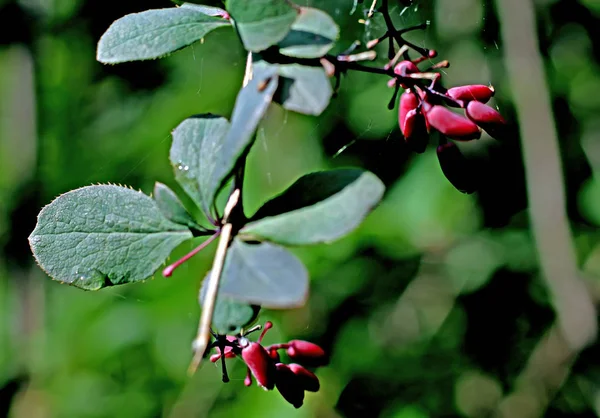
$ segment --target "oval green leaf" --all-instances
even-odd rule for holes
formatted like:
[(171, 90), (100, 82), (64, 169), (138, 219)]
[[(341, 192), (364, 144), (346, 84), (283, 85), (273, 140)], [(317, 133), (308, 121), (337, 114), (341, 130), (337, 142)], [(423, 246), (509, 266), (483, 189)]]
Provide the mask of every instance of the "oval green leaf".
[(279, 103), (286, 109), (304, 114), (313, 115), (320, 115), (326, 108), (329, 104), (333, 94), (333, 90), (330, 81), (322, 67), (315, 67), (296, 64), (285, 65), (269, 64), (262, 60), (259, 54), (254, 54), (254, 68), (267, 68), (274, 69), (280, 76), (279, 87), (272, 101)]
[(98, 44), (97, 55), (97, 60), (103, 63), (111, 64), (141, 60), (156, 59), (185, 47), (201, 39), (211, 31), (220, 27), (230, 25), (229, 21), (218, 16), (206, 14), (202, 8), (191, 5), (186, 5), (181, 7), (149, 10), (139, 13), (129, 14), (115, 21), (102, 36)]
[(281, 54), (293, 57), (302, 58), (315, 58), (324, 56), (333, 47), (339, 36), (339, 28), (335, 22), (328, 14), (321, 10), (308, 7), (301, 7), (299, 14), (286, 37), (278, 44)]
[(252, 79), (238, 94), (231, 118), (231, 126), (221, 145), (221, 150), (218, 154), (202, 157), (215, 159), (215, 164), (210, 184), (207, 185), (206, 194), (213, 200), (220, 189), (230, 177), (240, 161), (248, 152), (254, 141), (254, 134), (260, 122), (268, 108), (278, 87), (278, 75), (276, 69), (263, 67), (254, 68)]
[(284, 309), (302, 306), (305, 302), (308, 294), (308, 272), (300, 260), (286, 249), (269, 243), (251, 244), (235, 239), (229, 248), (223, 270), (219, 290), (219, 296), (238, 301), (275, 309)]
[(298, 15), (297, 9), (292, 6), (291, 2), (284, 0), (227, 0), (226, 5), (227, 10), (231, 15), (235, 23), (235, 26), (244, 45), (247, 50), (255, 52), (264, 50), (276, 44), (280, 41), (287, 35)]
[(383, 183), (372, 173), (358, 169), (339, 169), (335, 170), (312, 173), (304, 176), (299, 179), (283, 193), (268, 202), (252, 217), (250, 221), (239, 233), (250, 239), (266, 240), (286, 245), (302, 245), (333, 241), (350, 232), (357, 227), (367, 215), (380, 201), (385, 190)]
[(300, 113), (311, 115), (320, 115), (326, 108), (329, 104), (333, 93), (331, 83), (323, 68), (319, 67), (312, 67), (293, 64), (294, 65), (281, 65), (279, 71), (281, 78), (281, 83), (280, 94), (275, 98), (286, 109)]
[(169, 187), (162, 183), (156, 181), (153, 193), (153, 197), (156, 202), (159, 209), (166, 218), (172, 222), (196, 229), (200, 228), (178, 197)]
[(87, 186), (64, 194), (42, 209), (37, 224), (29, 239), (30, 246), (39, 265), (54, 279), (87, 290), (97, 290), (103, 287), (141, 281), (150, 277), (164, 262), (174, 248), (193, 236), (187, 227), (172, 222), (165, 218), (154, 200), (145, 194), (123, 187), (111, 185)]

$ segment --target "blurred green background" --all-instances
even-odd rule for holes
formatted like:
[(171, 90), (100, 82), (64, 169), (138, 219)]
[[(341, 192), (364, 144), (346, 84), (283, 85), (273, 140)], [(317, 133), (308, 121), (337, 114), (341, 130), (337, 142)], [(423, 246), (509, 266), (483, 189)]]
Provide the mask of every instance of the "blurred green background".
[[(295, 249), (311, 273), (311, 298), (304, 309), (262, 312), (260, 321), (272, 320), (276, 327), (266, 336), (267, 344), (297, 338), (315, 341), (331, 353), (331, 365), (318, 370), (322, 391), (307, 395), (304, 408), (296, 411), (277, 394), (243, 386), (244, 370), (240, 361), (230, 361), (232, 383), (222, 384), (218, 367), (206, 363), (192, 380), (186, 374), (199, 313), (196, 293), (213, 257), (214, 245), (167, 279), (158, 275), (145, 283), (88, 293), (52, 281), (36, 266), (26, 241), (41, 207), (63, 192), (86, 185), (106, 182), (126, 184), (150, 194), (156, 180), (177, 189), (168, 160), (171, 130), (191, 114), (210, 112), (229, 116), (243, 76), (245, 56), (234, 33), (222, 28), (193, 46), (160, 61), (104, 66), (95, 61), (95, 44), (112, 21), (128, 13), (170, 6), (168, 0), (0, 0), (0, 417), (24, 418), (63, 417), (339, 417), (425, 418), (430, 417), (486, 417), (515, 387), (532, 351), (554, 322), (554, 311), (539, 271), (529, 226), (519, 137), (503, 145), (486, 138), (465, 148), (478, 159), (482, 191), (472, 196), (460, 194), (443, 177), (432, 146), (424, 155), (411, 155), (401, 141), (396, 112), (385, 108), (391, 95), (384, 78), (369, 74), (350, 74), (342, 80), (340, 95), (320, 117), (308, 117), (271, 107), (249, 158), (246, 201), (248, 214), (305, 172), (329, 167), (359, 165), (376, 173), (389, 187), (384, 201), (357, 231), (334, 244)], [(581, 268), (591, 276), (600, 273), (600, 181), (597, 175), (600, 168), (600, 0), (536, 0), (540, 52), (545, 61), (566, 175), (567, 204)], [(453, 63), (444, 78), (446, 85), (492, 82), (497, 92), (494, 102), (513, 124), (517, 123), (494, 1), (490, 0), (418, 0), (409, 9), (395, 4), (392, 15), (400, 27), (430, 20), (429, 29), (409, 35), (414, 43), (436, 49)], [(586, 349), (569, 367), (570, 373), (560, 390), (545, 400), (542, 390), (531, 395), (548, 417), (592, 417), (600, 415), (600, 344)], [(352, 0), (296, 1), (326, 9), (343, 28), (338, 51), (346, 49), (354, 39), (367, 40), (382, 33), (381, 18), (361, 26), (362, 6), (351, 16)], [(172, 255), (172, 260), (190, 250), (194, 244), (185, 244)], [(511, 416), (527, 416), (528, 405), (520, 405)]]

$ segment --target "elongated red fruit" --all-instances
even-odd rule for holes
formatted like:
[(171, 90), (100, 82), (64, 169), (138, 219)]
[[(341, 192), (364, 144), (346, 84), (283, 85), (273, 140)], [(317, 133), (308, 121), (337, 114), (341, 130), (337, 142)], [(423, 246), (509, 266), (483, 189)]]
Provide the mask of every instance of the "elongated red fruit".
[(275, 364), (276, 372), (276, 387), (285, 400), (291, 404), (296, 408), (300, 408), (303, 404), (304, 397), (305, 395), (302, 383), (299, 379), (286, 364), (280, 363)]
[(492, 137), (499, 140), (503, 139), (505, 135), (506, 122), (499, 112), (487, 105), (479, 102), (473, 101), (468, 104), (465, 112), (468, 118), (470, 119), (486, 131)]
[(320, 383), (317, 376), (313, 373), (302, 366), (301, 365), (292, 363), (288, 365), (291, 371), (297, 376), (298, 380), (302, 385), (303, 389), (309, 391), (313, 392), (317, 392), (320, 388)]
[(312, 366), (318, 366), (326, 364), (327, 360), (324, 350), (316, 344), (307, 341), (299, 340), (293, 340), (288, 343), (287, 355), (291, 358), (301, 363)]
[(468, 194), (475, 192), (478, 188), (478, 177), (473, 163), (464, 156), (456, 144), (449, 142), (448, 143), (438, 146), (437, 151), (438, 160), (443, 173), (450, 183), (458, 190), (463, 193)]
[(426, 120), (422, 113), (417, 111), (416, 109), (412, 109), (405, 117), (405, 127), (403, 131), (406, 143), (411, 150), (419, 154), (425, 152), (429, 139), (429, 135), (427, 131)]
[(240, 338), (240, 344), (242, 351), (241, 356), (259, 385), (260, 386), (267, 390), (272, 390), (275, 385), (275, 364), (273, 360), (269, 355), (263, 346), (256, 342), (250, 342), (244, 338)]
[(407, 136), (406, 127), (406, 118), (408, 113), (412, 110), (414, 110), (418, 107), (419, 101), (416, 95), (409, 91), (405, 91), (400, 97), (399, 112), (399, 125), (402, 133), (405, 137)]
[(477, 125), (470, 120), (449, 110), (441, 105), (433, 105), (425, 114), (427, 121), (431, 126), (447, 137), (459, 140), (470, 140), (480, 138), (481, 133)]
[(489, 87), (485, 85), (466, 85), (464, 86), (459, 86), (451, 88), (447, 90), (446, 95), (456, 100), (467, 102), (474, 101), (478, 101), (486, 104), (495, 93), (494, 89)]

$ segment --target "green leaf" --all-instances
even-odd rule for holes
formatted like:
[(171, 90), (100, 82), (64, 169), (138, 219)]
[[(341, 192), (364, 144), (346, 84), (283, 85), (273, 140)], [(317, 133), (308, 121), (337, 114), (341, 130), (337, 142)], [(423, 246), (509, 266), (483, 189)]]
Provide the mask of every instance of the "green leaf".
[[(260, 310), (260, 306), (237, 302), (229, 297), (218, 296), (215, 307), (211, 327), (216, 333), (223, 335), (235, 335), (255, 321)], [(202, 307), (206, 290), (207, 278), (210, 277), (210, 271), (204, 280), (200, 295), (200, 304)]]
[(193, 218), (188, 212), (178, 197), (169, 187), (162, 183), (156, 181), (153, 193), (153, 197), (156, 202), (159, 209), (164, 216), (169, 220), (175, 223), (187, 226), (187, 227), (196, 229), (200, 228)]
[(223, 142), (219, 153), (210, 157), (217, 159), (210, 183), (207, 187), (206, 194), (213, 199), (232, 174), (241, 159), (246, 155), (254, 141), (254, 134), (259, 124), (270, 104), (278, 85), (278, 76), (276, 70), (272, 68), (256, 68), (253, 73), (253, 78), (238, 94), (232, 115), (230, 128)]
[(210, 114), (194, 116), (185, 120), (172, 132), (173, 141), (170, 151), (170, 161), (174, 168), (176, 180), (188, 194), (199, 206), (210, 219), (214, 196), (221, 181), (221, 169), (219, 169), (224, 154), (228, 154), (227, 150), (223, 148), (230, 126), (229, 122), (225, 118)]
[(308, 293), (308, 273), (300, 260), (286, 249), (269, 243), (251, 244), (235, 239), (229, 249), (223, 270), (219, 291), (220, 297), (227, 297), (239, 301), (262, 306), (267, 308), (282, 309), (303, 306)]
[(37, 262), (53, 279), (88, 290), (97, 290), (104, 287), (140, 281), (149, 278), (164, 262), (174, 248), (193, 236), (187, 227), (172, 222), (165, 218), (152, 198), (142, 193), (123, 187), (110, 185), (84, 187), (61, 195), (39, 213), (37, 225), (28, 239)]
[(209, 16), (214, 16), (221, 17), (226, 19), (230, 18), (228, 12), (221, 8), (216, 7), (212, 6), (208, 6), (201, 4), (196, 4), (193, 2), (183, 2), (180, 6), (191, 8), (196, 11), (205, 14)]
[(320, 115), (327, 107), (332, 97), (333, 91), (330, 81), (322, 67), (311, 67), (294, 64), (280, 66), (281, 83), (280, 93), (276, 100), (281, 103), (283, 107), (289, 110), (310, 115)]
[(185, 5), (180, 7), (150, 10), (139, 13), (129, 14), (115, 21), (102, 36), (98, 44), (97, 60), (103, 63), (117, 63), (158, 58), (183, 48), (201, 39), (212, 30), (231, 24), (228, 20), (207, 14), (204, 8), (193, 5)]
[(293, 57), (302, 58), (315, 58), (324, 56), (333, 46), (339, 35), (339, 28), (331, 17), (326, 13), (318, 9), (307, 7), (301, 7), (299, 15), (285, 38), (278, 44), (281, 54)]
[(235, 26), (246, 49), (250, 51), (261, 51), (266, 49), (282, 40), (288, 33), (298, 15), (297, 11), (288, 0), (227, 0), (226, 7), (235, 22)]
[(383, 183), (372, 173), (358, 169), (339, 169), (335, 170), (312, 173), (300, 178), (284, 192), (262, 206), (240, 233), (252, 239), (267, 240), (287, 245), (302, 245), (332, 241), (350, 232), (357, 227), (382, 197), (385, 189)]
[(319, 115), (325, 110), (329, 103), (333, 94), (333, 90), (330, 81), (322, 67), (317, 67), (305, 66), (297, 64), (286, 65), (270, 64), (262, 60), (258, 54), (254, 55), (254, 68), (268, 68), (275, 69), (280, 76), (279, 88), (273, 100), (281, 105), (286, 109), (297, 112), (310, 115)]

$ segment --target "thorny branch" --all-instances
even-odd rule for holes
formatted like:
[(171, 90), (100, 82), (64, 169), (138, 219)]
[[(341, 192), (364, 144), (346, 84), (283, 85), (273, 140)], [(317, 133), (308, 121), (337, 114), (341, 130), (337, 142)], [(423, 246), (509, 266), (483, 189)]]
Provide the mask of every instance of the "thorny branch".
[[(243, 175), (245, 168), (244, 162), (235, 174), (234, 181), (234, 189), (229, 198), (224, 210), (222, 221), (222, 226), (219, 231), (220, 238), (211, 273), (208, 279), (208, 284), (206, 294), (203, 303), (202, 312), (199, 324), (197, 336), (193, 343), (194, 356), (188, 370), (189, 374), (193, 374), (200, 364), (205, 353), (208, 347), (211, 333), (211, 326), (222, 273), (233, 230), (233, 225), (230, 221), (231, 217), (243, 216), (242, 191), (243, 187)], [(252, 78), (252, 54), (248, 53), (244, 78), (242, 87), (246, 86)], [(227, 375), (223, 368), (224, 380)]]

